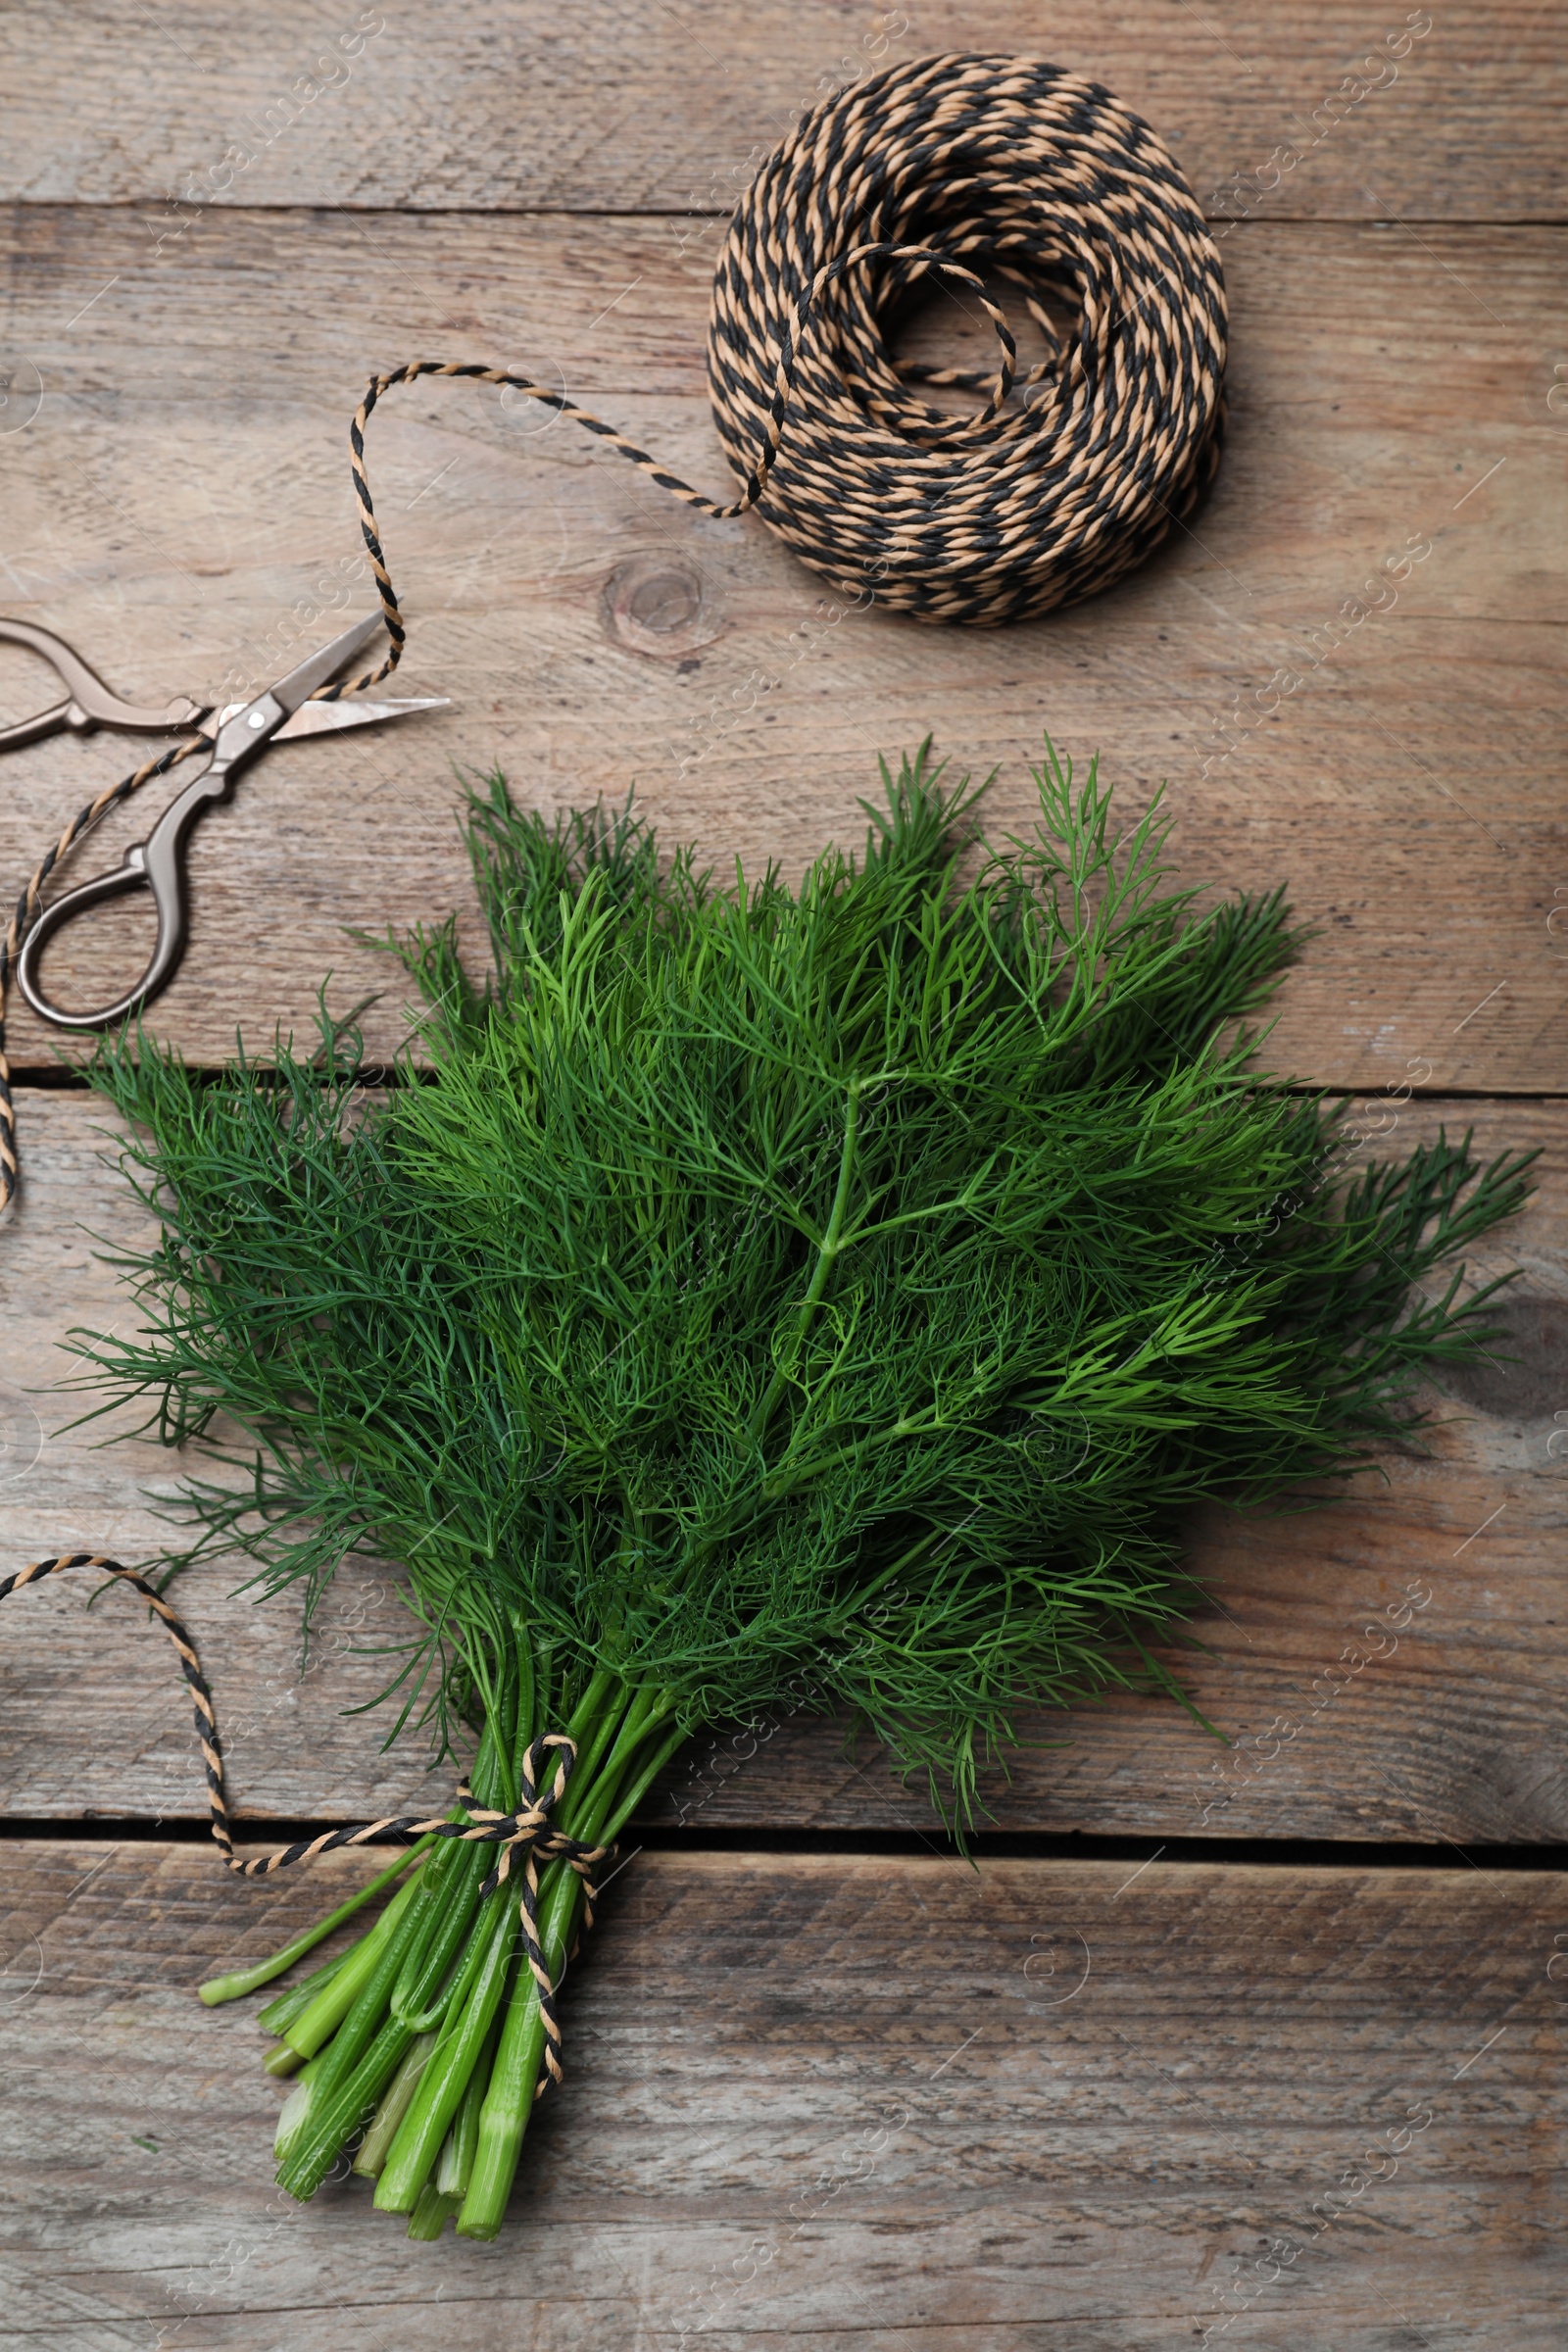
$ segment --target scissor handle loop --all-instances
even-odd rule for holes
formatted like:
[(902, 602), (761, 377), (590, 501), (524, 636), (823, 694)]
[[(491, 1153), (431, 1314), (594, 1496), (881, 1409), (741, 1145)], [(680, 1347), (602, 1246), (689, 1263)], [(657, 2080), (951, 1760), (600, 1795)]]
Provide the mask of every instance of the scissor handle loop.
[[(132, 846), (122, 864), (71, 890), (45, 907), (31, 925), (17, 957), (16, 974), (21, 993), (36, 1014), (59, 1027), (82, 1031), (105, 1028), (138, 1009), (169, 982), (183, 953), (186, 934), (183, 900), (177, 875), (172, 891), (161, 891), (145, 860), (150, 843)], [(46, 997), (38, 977), (38, 962), (45, 946), (61, 929), (95, 906), (141, 887), (152, 889), (158, 917), (158, 932), (153, 954), (137, 981), (118, 1002), (92, 1012), (73, 1012), (60, 1007)]]
[[(251, 746), (241, 738), (232, 748), (220, 744), (217, 755), (165, 810), (145, 841), (128, 849), (121, 865), (70, 891), (42, 910), (29, 926), (17, 957), (17, 979), (24, 999), (39, 1016), (59, 1026), (79, 1030), (104, 1028), (139, 1009), (166, 986), (183, 955), (187, 934), (186, 890), (183, 861), (186, 837), (206, 807), (229, 794), (235, 770)], [(114, 1004), (88, 1013), (73, 1013), (56, 1006), (44, 996), (37, 974), (38, 959), (47, 942), (64, 926), (97, 905), (140, 887), (151, 890), (157, 914), (157, 936), (153, 954), (136, 983)]]

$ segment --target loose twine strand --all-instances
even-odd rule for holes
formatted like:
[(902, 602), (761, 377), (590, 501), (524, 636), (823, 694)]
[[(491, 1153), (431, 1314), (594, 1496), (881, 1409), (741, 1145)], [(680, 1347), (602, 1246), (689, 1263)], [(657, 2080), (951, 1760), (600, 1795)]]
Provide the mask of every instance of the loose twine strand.
[[(1150, 126), (1098, 84), (1035, 60), (958, 53), (904, 63), (813, 109), (763, 165), (734, 212), (715, 273), (707, 355), (712, 414), (742, 496), (725, 506), (682, 480), (604, 419), (522, 371), (468, 363), (416, 361), (372, 377), (350, 427), (355, 505), (390, 642), (381, 663), (316, 695), (332, 702), (384, 681), (401, 662), (407, 631), (377, 532), (364, 451), (367, 422), (386, 391), (425, 376), (464, 377), (514, 389), (571, 418), (665, 493), (714, 521), (752, 511), (837, 590), (926, 620), (995, 627), (1106, 589), (1181, 524), (1213, 479), (1223, 436), (1227, 312), (1220, 257), (1180, 170)], [(51, 872), (103, 816), (150, 779), (206, 746), (200, 736), (148, 762), (79, 811), (26, 883), (0, 950), (0, 1217), (14, 1200), (20, 1164), (3, 1024), (10, 972)], [(897, 362), (887, 339), (902, 310), (933, 279), (980, 307), (1001, 346), (997, 373)], [(981, 271), (1017, 283), (1049, 357), (1020, 375), (1014, 337)], [(978, 413), (961, 418), (910, 391), (915, 384), (986, 395)], [(1050, 305), (1077, 309), (1072, 336), (1059, 332)]]
[[(221, 1746), (214, 1703), (192, 1636), (163, 1594), (143, 1574), (102, 1554), (78, 1552), (39, 1559), (0, 1581), (0, 1599), (68, 1569), (86, 1568), (126, 1585), (142, 1595), (163, 1623), (175, 1650), (193, 1702), (195, 1729), (208, 1789), (212, 1836), (229, 1872), (246, 1879), (263, 1878), (334, 1849), (406, 1842), (423, 1836), (502, 1846), (496, 1867), (481, 1885), (480, 1900), (511, 1880), (514, 1865), (520, 1860), (519, 1920), (524, 1954), (534, 1982), (545, 2039), (541, 2069), (533, 2096), (563, 2080), (562, 2035), (556, 2009), (557, 1981), (551, 1976), (538, 1932), (538, 1868), (561, 1860), (585, 1882), (583, 1933), (592, 1929), (597, 1891), (591, 1873), (613, 1854), (613, 1845), (590, 1845), (552, 1828), (550, 1816), (564, 1794), (576, 1760), (576, 1744), (566, 1734), (549, 1734), (531, 1742), (519, 1768), (519, 1805), (510, 1812), (480, 1806), (466, 1782), (456, 1791), (468, 1819), (391, 1817), (328, 1832), (248, 1860), (234, 1853)], [(543, 1785), (546, 1758), (556, 1752), (555, 1775)]]

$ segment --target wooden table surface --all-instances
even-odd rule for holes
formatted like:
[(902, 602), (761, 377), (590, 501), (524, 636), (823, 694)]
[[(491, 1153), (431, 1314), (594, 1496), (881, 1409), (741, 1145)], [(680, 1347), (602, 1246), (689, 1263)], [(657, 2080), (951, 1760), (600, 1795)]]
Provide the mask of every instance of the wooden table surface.
[[(876, 760), (931, 732), (959, 766), (999, 767), (992, 822), (1022, 818), (1041, 731), (1111, 774), (1131, 809), (1167, 779), (1182, 875), (1216, 888), (1284, 882), (1318, 937), (1287, 987), (1272, 1055), (1400, 1148), (1446, 1124), (1543, 1151), (1535, 1201), (1471, 1273), (1524, 1268), (1506, 1306), (1514, 1352), (1454, 1379), (1432, 1450), (1308, 1517), (1206, 1520), (1193, 1539), (1213, 1601), (1183, 1670), (1222, 1747), (1169, 1704), (1134, 1699), (1032, 1724), (972, 1865), (954, 1859), (884, 1755), (805, 1721), (704, 1741), (669, 1776), (565, 2003), (570, 2082), (529, 2137), (512, 2222), (496, 2245), (414, 2247), (348, 2183), (299, 2210), (271, 2186), (271, 2114), (250, 2001), (209, 2014), (190, 1991), (215, 1961), (267, 1951), (366, 1866), (343, 1857), (262, 1889), (229, 1884), (205, 1850), (202, 1791), (168, 1653), (128, 1595), (61, 1582), (7, 1608), (0, 1656), (0, 2022), (6, 2052), (3, 2342), (76, 2348), (712, 2352), (1108, 2352), (1202, 2342), (1292, 2352), (1544, 2352), (1564, 2339), (1563, 2036), (1567, 1984), (1568, 1440), (1568, 839), (1562, 772), (1568, 358), (1563, 25), (1523, 5), (1241, 10), (1228, 0), (869, 10), (827, 2), (327, 7), (12, 5), (0, 171), (9, 264), (0, 339), (3, 609), (62, 632), (137, 700), (242, 692), (368, 604), (345, 466), (347, 419), (368, 371), (417, 355), (508, 362), (564, 384), (699, 483), (723, 488), (702, 358), (711, 262), (734, 192), (805, 105), (877, 62), (956, 48), (1041, 53), (1109, 84), (1167, 140), (1217, 226), (1232, 304), (1231, 440), (1204, 514), (1112, 595), (988, 636), (831, 610), (765, 529), (693, 518), (564, 426), (480, 386), (424, 383), (388, 397), (368, 458), (412, 637), (400, 686), (455, 705), (397, 733), (277, 749), (196, 839), (194, 947), (152, 1025), (196, 1062), (308, 1023), (321, 975), (339, 1007), (386, 980), (345, 934), (467, 906), (453, 768), (503, 765), (520, 796), (552, 808), (626, 791), (713, 858), (803, 860), (855, 829)], [(128, 1311), (105, 1251), (139, 1226), (52, 1031), (13, 1021), (26, 1193), (0, 1244), (3, 1566), (73, 1545), (155, 1555), (183, 1464), (145, 1438), (76, 1427), (67, 1336)], [(235, 1799), (261, 1835), (445, 1796), (447, 1781), (359, 1714), (398, 1607), (390, 1576), (344, 1579), (306, 1661), (287, 1606), (255, 1607), (216, 1569), (181, 1587), (225, 1724)], [(0, 845), (15, 884), (82, 799), (129, 765), (123, 738), (43, 744), (7, 760)], [(139, 946), (131, 914), (50, 970), (85, 1001)], [(37, 707), (42, 673), (21, 655), (0, 667), (0, 722)], [(367, 1018), (373, 1053), (404, 1031), (395, 989)], [(979, 349), (953, 311), (922, 330), (944, 351)], [(127, 811), (89, 856), (136, 837)]]

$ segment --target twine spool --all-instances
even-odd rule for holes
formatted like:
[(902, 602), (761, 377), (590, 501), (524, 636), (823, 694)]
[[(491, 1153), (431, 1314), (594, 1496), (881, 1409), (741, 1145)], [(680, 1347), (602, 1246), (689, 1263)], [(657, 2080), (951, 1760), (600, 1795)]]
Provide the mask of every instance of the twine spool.
[[(904, 63), (815, 108), (763, 165), (737, 209), (716, 270), (708, 354), (714, 419), (732, 467), (747, 482), (768, 453), (777, 354), (789, 353), (804, 301), (810, 304), (780, 446), (756, 505), (762, 518), (805, 562), (843, 590), (922, 619), (995, 626), (1098, 593), (1147, 557), (1206, 487), (1218, 459), (1228, 320), (1220, 257), (1178, 168), (1152, 128), (1102, 87), (1042, 62), (960, 53)], [(1054, 355), (1014, 382), (1006, 345), (1000, 376), (895, 365), (888, 352), (887, 325), (932, 271), (932, 260), (885, 256), (843, 265), (857, 247), (914, 247), (1018, 285)], [(958, 421), (913, 387), (990, 391), (981, 414)], [(1077, 310), (1077, 331), (1059, 339), (1047, 300)]]

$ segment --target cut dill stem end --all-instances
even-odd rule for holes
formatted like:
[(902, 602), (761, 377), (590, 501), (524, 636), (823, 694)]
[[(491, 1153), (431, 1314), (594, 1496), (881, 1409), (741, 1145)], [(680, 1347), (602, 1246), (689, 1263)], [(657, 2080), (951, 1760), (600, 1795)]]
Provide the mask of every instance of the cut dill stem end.
[[(375, 1877), (362, 1889), (271, 1956), (246, 1969), (207, 1981), (198, 1987), (198, 1998), (207, 2006), (219, 2005), (260, 1988), (283, 1973), (417, 1862), (429, 1840), (422, 1840), (419, 1847), (402, 1855), (395, 1864)], [(312, 1984), (324, 1983), (341, 1963), (335, 1961), (318, 1973)]]
[[(1530, 1154), (1481, 1161), (1446, 1133), (1395, 1161), (1348, 1162), (1335, 1107), (1258, 1067), (1258, 1020), (1302, 943), (1279, 892), (1211, 904), (1170, 882), (1159, 803), (1119, 833), (1096, 767), (1079, 777), (1047, 744), (1033, 834), (987, 846), (976, 793), (919, 753), (885, 781), (860, 857), (826, 851), (794, 888), (774, 869), (719, 883), (624, 807), (545, 818), (516, 807), (499, 776), (470, 794), (466, 822), (490, 963), (470, 970), (454, 920), (390, 943), (425, 1004), (397, 1084), (367, 1095), (352, 1034), (325, 1021), (320, 1054), (238, 1061), (215, 1083), (138, 1036), (105, 1042), (94, 1077), (127, 1122), (122, 1165), (162, 1225), (155, 1245), (122, 1260), (143, 1313), (81, 1350), (115, 1397), (135, 1396), (170, 1443), (237, 1425), (244, 1480), (192, 1486), (193, 1552), (237, 1551), (263, 1593), (298, 1588), (311, 1613), (346, 1554), (395, 1562), (410, 1624), (386, 1690), (392, 1733), (423, 1728), (441, 1757), (472, 1752), (477, 1802), (515, 1809), (531, 1743), (545, 1739), (552, 1826), (585, 1845), (609, 1844), (694, 1730), (808, 1708), (869, 1724), (961, 1837), (1021, 1715), (1119, 1689), (1182, 1695), (1159, 1647), (1200, 1599), (1183, 1534), (1195, 1505), (1316, 1499), (1420, 1431), (1423, 1380), (1487, 1343), (1494, 1284), (1466, 1287), (1461, 1254), (1524, 1201)], [(330, 1973), (264, 2012), (301, 2062), (278, 2153), (282, 2184), (307, 2196), (365, 2128), (377, 2208), (411, 2215), (411, 2234), (495, 2235), (515, 2178), (544, 2050), (537, 1987), (519, 1953), (516, 1885), (482, 1898), (475, 1849), (444, 1840)], [(551, 1980), (564, 1967), (584, 1893), (576, 1871), (542, 1862), (537, 1916)], [(288, 1967), (346, 1910), (260, 1968)], [(266, 1977), (214, 1979), (210, 1998)]]
[(421, 2192), (410, 2219), (406, 2234), (411, 2239), (433, 2242), (442, 2235), (446, 2223), (458, 2209), (462, 2199), (456, 2194), (443, 2191), (433, 2185), (427, 2185)]

